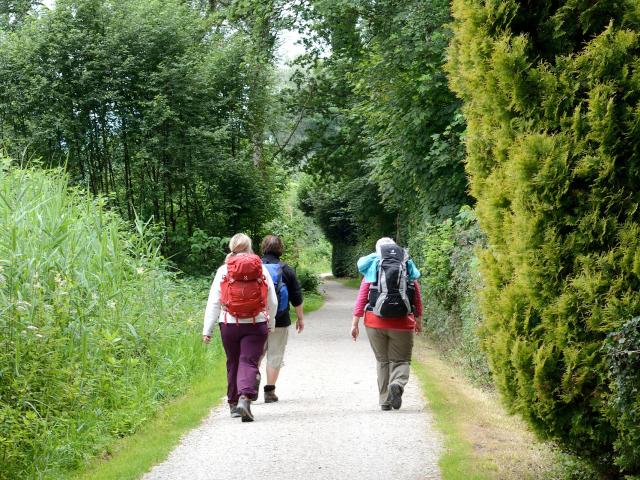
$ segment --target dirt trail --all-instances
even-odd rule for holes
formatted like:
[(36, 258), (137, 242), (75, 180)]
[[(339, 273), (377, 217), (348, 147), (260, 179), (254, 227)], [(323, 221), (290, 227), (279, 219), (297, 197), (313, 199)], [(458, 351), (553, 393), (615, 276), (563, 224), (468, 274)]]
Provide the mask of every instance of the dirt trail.
[(239, 419), (230, 418), (226, 402), (214, 410), (201, 426), (189, 432), (165, 462), (156, 466), (144, 476), (144, 480), (283, 479), (345, 479), (349, 480), (390, 479), (439, 479), (438, 459), (441, 449), (440, 436), (433, 430), (431, 415), (427, 409), (415, 376), (411, 377), (403, 398), (403, 405), (400, 411), (381, 411), (377, 403), (375, 361), (362, 327), (360, 339), (355, 344), (349, 337), (351, 310), (357, 292), (330, 280), (324, 284), (326, 303), (322, 309), (307, 316), (305, 332), (298, 336), (292, 331), (277, 391), (281, 401), (273, 404), (263, 404), (262, 397), (251, 406), (256, 422), (242, 424)]

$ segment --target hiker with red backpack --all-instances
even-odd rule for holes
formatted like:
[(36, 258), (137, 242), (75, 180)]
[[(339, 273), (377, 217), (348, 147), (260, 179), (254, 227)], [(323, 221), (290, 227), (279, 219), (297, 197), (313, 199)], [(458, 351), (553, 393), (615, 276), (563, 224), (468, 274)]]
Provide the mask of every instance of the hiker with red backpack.
[(359, 320), (363, 317), (370, 344), (376, 359), (379, 401), (382, 410), (400, 409), (402, 402), (402, 396), (409, 377), (414, 333), (422, 332), (422, 306), (419, 282), (420, 273), (406, 251), (395, 243), (391, 238), (385, 237), (378, 240), (376, 244), (376, 252), (358, 259), (358, 270), (363, 276), (353, 313), (351, 335), (354, 341), (359, 337)]
[(259, 377), (259, 362), (264, 350), (269, 331), (273, 329), (277, 306), (277, 296), (271, 276), (259, 257), (253, 253), (251, 239), (245, 234), (235, 234), (228, 243), (230, 252), (222, 266), (217, 270), (211, 287), (204, 318), (203, 342), (209, 344), (215, 322), (219, 324), (221, 338), (227, 359), (227, 397), (232, 417), (241, 417), (243, 422), (250, 422), (254, 420), (250, 407), (252, 398), (257, 397), (257, 381)]
[(271, 403), (279, 401), (275, 392), (276, 384), (280, 370), (284, 364), (284, 355), (291, 323), (289, 311), (290, 303), (294, 308), (297, 316), (296, 329), (299, 334), (304, 328), (303, 300), (302, 289), (294, 271), (290, 266), (280, 260), (284, 250), (284, 245), (280, 237), (273, 235), (267, 235), (261, 243), (262, 261), (270, 273), (275, 286), (278, 302), (278, 307), (275, 319), (275, 328), (269, 333), (266, 351), (267, 364), (266, 368), (267, 380), (264, 390), (264, 403)]

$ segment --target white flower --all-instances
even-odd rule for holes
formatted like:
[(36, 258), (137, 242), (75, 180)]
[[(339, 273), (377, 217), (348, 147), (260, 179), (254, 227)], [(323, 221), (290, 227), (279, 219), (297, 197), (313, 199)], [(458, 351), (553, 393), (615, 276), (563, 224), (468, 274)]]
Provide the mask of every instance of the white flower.
[(109, 300), (107, 303), (107, 307), (113, 310), (115, 310), (116, 306), (116, 302), (113, 300)]
[(138, 274), (142, 275), (145, 271), (144, 267), (137, 267), (137, 269), (136, 270)]
[(20, 300), (16, 302), (16, 310), (20, 312), (26, 312), (29, 307), (31, 306), (28, 302)]
[(35, 337), (38, 338), (44, 338), (44, 336), (40, 334), (35, 334)]
[(63, 278), (60, 273), (56, 273), (55, 278), (55, 282), (60, 289), (66, 285), (66, 281)]
[(37, 327), (33, 325), (30, 325), (26, 327), (29, 330), (38, 330), (38, 327)]

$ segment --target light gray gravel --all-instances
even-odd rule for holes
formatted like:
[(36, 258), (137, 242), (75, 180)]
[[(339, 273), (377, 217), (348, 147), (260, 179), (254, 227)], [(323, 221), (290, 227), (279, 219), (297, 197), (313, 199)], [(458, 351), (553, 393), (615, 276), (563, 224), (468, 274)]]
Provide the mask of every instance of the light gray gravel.
[(280, 480), (325, 479), (439, 479), (438, 458), (442, 448), (439, 435), (434, 431), (431, 414), (427, 409), (415, 376), (411, 378), (403, 396), (403, 407), (397, 411), (381, 411), (377, 403), (375, 360), (362, 326), (360, 339), (354, 344), (349, 335), (351, 312), (356, 292), (330, 280), (324, 284), (327, 295), (325, 307), (307, 316), (305, 331), (299, 335), (292, 330), (277, 389), (280, 402), (265, 405), (261, 398), (251, 406), (257, 421), (242, 424), (239, 419), (230, 418), (226, 401), (212, 412), (202, 425), (187, 434), (165, 462), (156, 466), (144, 476), (144, 480), (191, 480), (276, 479)]

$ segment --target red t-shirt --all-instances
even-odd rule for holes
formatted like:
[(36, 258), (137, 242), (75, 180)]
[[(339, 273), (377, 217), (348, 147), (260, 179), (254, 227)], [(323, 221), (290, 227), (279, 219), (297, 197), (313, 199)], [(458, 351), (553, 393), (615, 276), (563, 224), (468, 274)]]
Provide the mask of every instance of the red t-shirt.
[[(364, 325), (371, 328), (380, 328), (396, 330), (415, 330), (415, 316), (411, 314), (401, 317), (387, 317), (383, 318), (376, 315), (370, 311), (365, 312), (365, 307), (367, 303), (369, 290), (371, 283), (365, 282), (363, 277), (354, 308), (353, 315), (359, 317), (364, 317)], [(414, 301), (415, 313), (418, 317), (422, 317), (422, 306), (420, 286), (418, 280), (413, 280), (416, 293)]]

